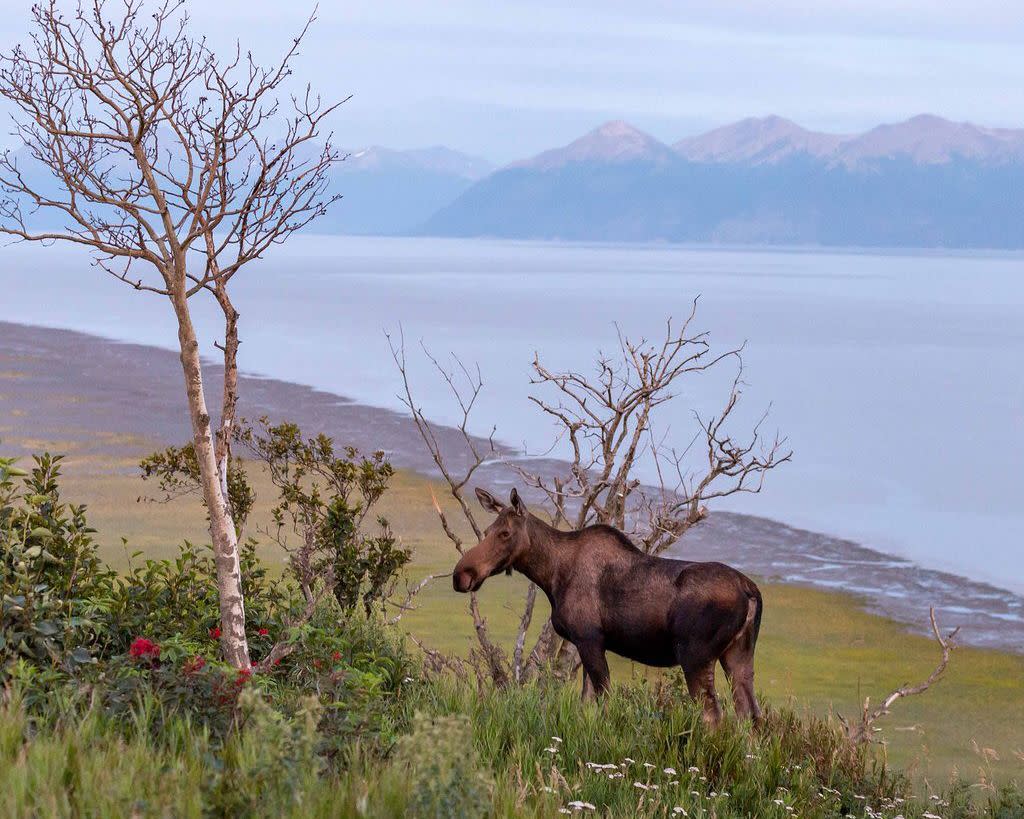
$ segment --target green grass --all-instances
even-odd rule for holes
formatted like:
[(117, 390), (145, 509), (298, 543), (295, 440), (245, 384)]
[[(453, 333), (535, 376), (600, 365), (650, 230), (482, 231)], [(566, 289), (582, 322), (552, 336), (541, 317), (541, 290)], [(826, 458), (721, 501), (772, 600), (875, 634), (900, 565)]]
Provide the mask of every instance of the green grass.
[[(865, 612), (856, 597), (762, 581), (766, 607), (757, 656), (757, 687), (762, 697), (819, 715), (857, 713), (866, 695), (876, 701), (899, 684), (924, 678), (939, 657), (933, 640), (907, 633), (902, 625)], [(1024, 657), (999, 652), (959, 648), (944, 680), (923, 696), (900, 702), (882, 724), (890, 759), (922, 779), (944, 782), (954, 770), (976, 781), (979, 777), (1003, 779), (1024, 774)], [(105, 559), (123, 567), (127, 554), (119, 538), (155, 557), (169, 557), (182, 538), (205, 542), (202, 510), (194, 500), (165, 505), (135, 502), (139, 495), (153, 490), (129, 472), (131, 461), (72, 456), (66, 471), (65, 496), (88, 503)], [(412, 581), (427, 573), (451, 570), (457, 555), (439, 531), (431, 504), (431, 491), (454, 513), (440, 486), (411, 473), (399, 473), (382, 509), (415, 555), (409, 574)], [(417, 601), (418, 609), (404, 617), (401, 626), (434, 648), (465, 653), (473, 644), (473, 634), (466, 610), (466, 598), (453, 593), (446, 578), (427, 588)], [(509, 647), (515, 634), (525, 583), (521, 577), (491, 579), (481, 593), (482, 608), (494, 635)], [(643, 677), (657, 679), (658, 673), (612, 657), (613, 680), (620, 682)], [(264, 476), (256, 476), (259, 509), (249, 527), (252, 532), (267, 524), (265, 511), (274, 492)], [(546, 616), (546, 601), (539, 600), (532, 631), (536, 632)], [(267, 546), (264, 553), (272, 562), (280, 557)]]
[[(355, 744), (333, 766), (316, 753), (317, 722), (315, 709), (286, 716), (264, 695), (247, 691), (241, 702), (241, 726), (221, 740), (183, 716), (165, 712), (144, 696), (128, 720), (110, 718), (97, 704), (66, 708), (30, 725), (17, 689), (0, 708), (0, 815), (14, 817), (114, 816), (477, 817), (557, 816), (575, 801), (596, 806), (595, 815), (621, 817), (687, 817), (829, 817), (872, 810), (913, 819), (938, 809), (944, 817), (977, 816), (997, 794), (950, 790), (942, 800), (911, 800), (905, 781), (876, 764), (868, 755), (851, 753), (828, 722), (800, 717), (787, 709), (768, 708), (766, 729), (759, 733), (728, 721), (717, 732), (706, 732), (696, 706), (676, 700), (672, 686), (621, 685), (600, 703), (581, 705), (572, 689), (561, 685), (483, 692), (447, 681), (416, 680), (400, 695), (398, 740), (382, 750)], [(1024, 807), (1019, 793), (1004, 796), (1005, 816), (1019, 816)]]

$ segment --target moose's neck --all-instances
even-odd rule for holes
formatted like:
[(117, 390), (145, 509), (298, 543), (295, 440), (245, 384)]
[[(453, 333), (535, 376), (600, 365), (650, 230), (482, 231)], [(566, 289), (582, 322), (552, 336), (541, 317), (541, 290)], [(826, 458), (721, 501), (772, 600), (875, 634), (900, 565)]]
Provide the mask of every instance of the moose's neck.
[(549, 599), (553, 597), (560, 580), (572, 556), (561, 541), (563, 533), (530, 514), (528, 521), (530, 547), (514, 561), (513, 567), (533, 582), (545, 592)]

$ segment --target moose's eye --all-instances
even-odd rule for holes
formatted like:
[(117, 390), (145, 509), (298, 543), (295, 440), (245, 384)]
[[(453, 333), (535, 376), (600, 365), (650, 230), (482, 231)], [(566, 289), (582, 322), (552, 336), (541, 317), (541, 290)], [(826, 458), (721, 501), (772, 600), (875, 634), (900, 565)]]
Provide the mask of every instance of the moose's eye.
[(503, 530), (499, 533), (499, 537), (507, 540), (511, 535), (510, 531), (508, 530)]

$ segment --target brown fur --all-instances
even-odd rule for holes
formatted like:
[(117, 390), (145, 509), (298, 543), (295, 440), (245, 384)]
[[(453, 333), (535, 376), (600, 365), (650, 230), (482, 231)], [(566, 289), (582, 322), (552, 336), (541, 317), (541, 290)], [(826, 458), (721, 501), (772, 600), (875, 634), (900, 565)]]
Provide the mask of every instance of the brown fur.
[(731, 684), (737, 715), (760, 722), (761, 714), (753, 686), (753, 660), (763, 604), (758, 587), (750, 579), (729, 566), (714, 562), (693, 562), (650, 556), (637, 549), (623, 533), (611, 526), (597, 525), (570, 532), (559, 531), (528, 512), (514, 488), (507, 507), (481, 488), (475, 491), (483, 507), (497, 514), (478, 545), (466, 552), (453, 570), (453, 587), (460, 592), (476, 591), (490, 575), (513, 568), (531, 579), (549, 597), (554, 631), (577, 647), (583, 664), (583, 697), (599, 696), (610, 684), (606, 650), (641, 663), (661, 667), (682, 666), (691, 696), (703, 703), (705, 720), (716, 726), (722, 716), (714, 685), (715, 664), (720, 662)]

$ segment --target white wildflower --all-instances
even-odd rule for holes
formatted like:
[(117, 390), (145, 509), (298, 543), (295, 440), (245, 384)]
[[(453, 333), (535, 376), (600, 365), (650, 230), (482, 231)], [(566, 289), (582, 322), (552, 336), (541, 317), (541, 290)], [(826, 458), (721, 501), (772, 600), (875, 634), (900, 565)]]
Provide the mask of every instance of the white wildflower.
[(554, 736), (553, 735), (550, 739), (557, 743), (562, 743), (563, 741), (560, 737)]
[(687, 770), (691, 773), (699, 773), (699, 769), (695, 766), (690, 766)]
[(677, 775), (677, 770), (672, 767), (667, 767), (663, 769), (663, 773), (674, 776)]
[(687, 810), (680, 806), (676, 806), (672, 808), (672, 813), (677, 815), (688, 816)]
[(649, 785), (636, 781), (632, 784), (636, 788), (644, 790), (649, 790)]

